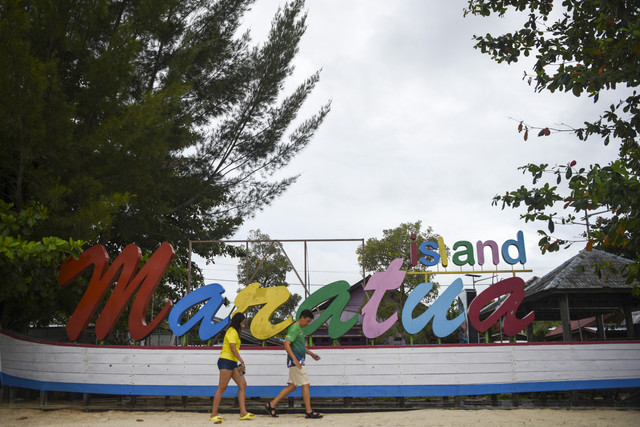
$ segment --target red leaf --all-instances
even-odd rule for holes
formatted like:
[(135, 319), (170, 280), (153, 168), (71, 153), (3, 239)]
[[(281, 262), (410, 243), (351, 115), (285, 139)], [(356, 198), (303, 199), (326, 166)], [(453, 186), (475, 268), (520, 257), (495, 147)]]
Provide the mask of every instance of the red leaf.
[(549, 136), (550, 135), (550, 131), (548, 127), (543, 130), (545, 136)]
[(575, 166), (577, 163), (574, 159), (572, 162), (571, 160), (570, 167), (571, 167)]
[(593, 248), (593, 239), (590, 239), (587, 244), (585, 249), (588, 251), (591, 251)]
[(528, 138), (528, 130), (525, 130), (524, 139), (526, 142)]

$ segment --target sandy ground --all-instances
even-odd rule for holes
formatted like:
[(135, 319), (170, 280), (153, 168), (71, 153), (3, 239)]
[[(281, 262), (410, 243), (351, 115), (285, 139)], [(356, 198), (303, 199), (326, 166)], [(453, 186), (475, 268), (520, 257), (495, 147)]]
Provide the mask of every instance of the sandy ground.
[[(390, 426), (469, 426), (473, 427), (492, 426), (632, 426), (640, 426), (640, 410), (594, 409), (556, 409), (466, 410), (444, 409), (422, 409), (424, 410), (338, 414), (326, 414), (322, 420), (305, 420), (303, 414), (283, 414), (278, 418), (272, 418), (265, 415), (258, 415), (253, 421), (239, 421), (237, 413), (222, 414), (228, 419), (221, 426), (310, 426), (347, 426), (351, 427)], [(193, 412), (133, 412), (125, 411), (85, 412), (81, 410), (70, 409), (47, 411), (24, 409), (2, 408), (0, 412), (0, 425), (5, 427), (14, 426), (94, 426), (98, 425), (121, 426), (161, 425), (166, 426), (210, 426), (214, 424), (208, 420), (208, 414)]]

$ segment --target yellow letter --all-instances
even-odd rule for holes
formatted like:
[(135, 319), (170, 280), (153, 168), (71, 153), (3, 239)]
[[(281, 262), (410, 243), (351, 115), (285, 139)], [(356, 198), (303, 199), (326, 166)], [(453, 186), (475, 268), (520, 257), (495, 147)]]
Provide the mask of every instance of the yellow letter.
[(251, 322), (250, 332), (257, 339), (264, 340), (274, 336), (289, 326), (294, 322), (292, 316), (275, 325), (270, 322), (272, 316), (275, 311), (291, 297), (287, 287), (283, 286), (261, 288), (259, 283), (254, 282), (239, 292), (234, 302), (238, 312), (243, 312), (252, 306), (266, 304), (258, 312)]

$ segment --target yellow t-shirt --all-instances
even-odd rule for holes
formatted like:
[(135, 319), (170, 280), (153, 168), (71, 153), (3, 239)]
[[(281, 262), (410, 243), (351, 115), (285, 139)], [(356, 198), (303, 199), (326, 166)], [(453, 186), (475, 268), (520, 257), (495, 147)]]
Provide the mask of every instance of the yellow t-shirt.
[(231, 350), (230, 345), (233, 342), (236, 346), (236, 350), (239, 351), (241, 343), (238, 333), (234, 327), (229, 327), (224, 337), (223, 346), (221, 351), (220, 358), (227, 359), (238, 363), (238, 360)]

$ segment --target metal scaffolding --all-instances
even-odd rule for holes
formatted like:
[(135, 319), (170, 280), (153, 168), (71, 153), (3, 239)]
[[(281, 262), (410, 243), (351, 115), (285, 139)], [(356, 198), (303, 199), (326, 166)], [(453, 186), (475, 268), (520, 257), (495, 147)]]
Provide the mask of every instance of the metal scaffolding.
[[(360, 242), (364, 249), (364, 238), (358, 239), (280, 239), (258, 240), (189, 240), (189, 247), (188, 270), (187, 293), (191, 292), (191, 271), (193, 248), (193, 244), (214, 244), (219, 243), (223, 244), (234, 243), (241, 243), (245, 245), (246, 254), (249, 255), (249, 243), (271, 243), (272, 246), (277, 245), (282, 251), (304, 289), (306, 299), (311, 293), (310, 286), (309, 264), (308, 259), (309, 254), (308, 247), (308, 243), (325, 242)], [(283, 243), (304, 243), (304, 269), (302, 278), (288, 254), (284, 248)], [(245, 284), (249, 284), (253, 276), (249, 277), (249, 270), (245, 269), (247, 275)], [(365, 270), (363, 266), (362, 271), (362, 279), (365, 280)], [(257, 269), (262, 265), (263, 259)]]

